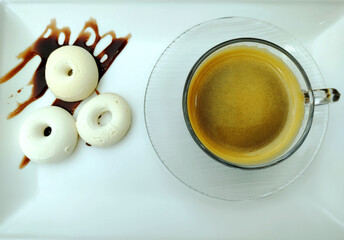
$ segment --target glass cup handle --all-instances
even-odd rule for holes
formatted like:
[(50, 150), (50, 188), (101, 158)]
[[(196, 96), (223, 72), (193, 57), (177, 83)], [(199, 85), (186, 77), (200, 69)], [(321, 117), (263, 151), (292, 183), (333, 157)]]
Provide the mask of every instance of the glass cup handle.
[[(332, 88), (327, 88), (329, 89), (315, 89), (311, 91), (313, 91), (314, 99), (314, 105), (321, 105), (328, 104), (333, 102), (337, 102), (340, 98), (341, 94), (336, 89)], [(309, 103), (309, 98), (310, 100), (309, 94), (308, 92), (304, 92), (305, 99), (305, 103)]]

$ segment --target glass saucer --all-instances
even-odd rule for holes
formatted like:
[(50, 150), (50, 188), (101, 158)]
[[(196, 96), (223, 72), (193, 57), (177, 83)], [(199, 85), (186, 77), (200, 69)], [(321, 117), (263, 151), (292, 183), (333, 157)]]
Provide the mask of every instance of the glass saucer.
[(182, 98), (185, 82), (192, 67), (199, 58), (208, 50), (218, 44), (232, 39), (245, 37), (263, 39), (274, 43), (283, 48), (296, 58), (303, 67), (310, 80), (313, 89), (324, 88), (325, 86), (318, 68), (309, 54), (292, 36), (275, 26), (254, 19), (237, 17), (230, 17), (213, 20), (194, 26), (176, 38), (164, 51), (157, 62), (151, 74), (146, 90), (144, 106), (146, 126), (150, 140), (159, 158), (172, 174), (187, 186), (203, 194), (216, 198), (226, 200), (245, 200), (266, 197), (284, 188), (300, 176), (313, 160), (317, 154), (325, 134), (328, 118), (328, 105), (316, 106), (315, 109), (312, 127), (307, 138), (300, 148), (288, 159), (276, 165), (267, 168), (251, 170), (237, 168), (224, 165), (214, 160), (201, 150), (190, 135), (185, 123), (182, 107)]

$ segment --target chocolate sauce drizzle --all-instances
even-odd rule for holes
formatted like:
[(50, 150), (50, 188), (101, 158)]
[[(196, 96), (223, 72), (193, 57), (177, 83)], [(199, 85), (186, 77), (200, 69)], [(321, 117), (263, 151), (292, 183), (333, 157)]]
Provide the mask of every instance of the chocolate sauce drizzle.
[(19, 169), (23, 169), (30, 161), (30, 159), (26, 156), (24, 156), (19, 166)]
[[(6, 74), (0, 78), (0, 84), (6, 82), (12, 78), (21, 70), (36, 56), (40, 57), (41, 61), (28, 85), (28, 86), (32, 85), (32, 91), (30, 97), (25, 101), (18, 104), (17, 108), (8, 115), (7, 119), (10, 119), (16, 116), (26, 108), (31, 103), (43, 96), (48, 88), (45, 78), (45, 68), (48, 57), (53, 51), (62, 46), (69, 45), (71, 32), (70, 27), (57, 28), (55, 19), (52, 19), (51, 22), (37, 40), (25, 50), (18, 55), (18, 59), (23, 59), (20, 63)], [(125, 47), (131, 35), (121, 38), (117, 38), (114, 31), (110, 31), (101, 36), (95, 19), (92, 18), (86, 22), (83, 28), (75, 41), (72, 45), (83, 47), (85, 49), (93, 56), (97, 64), (99, 73), (99, 81), (106, 72), (116, 58)], [(60, 99), (56, 99), (52, 104), (54, 106), (58, 106), (63, 108), (72, 114), (79, 105), (81, 101), (73, 102), (66, 102)], [(110, 43), (101, 53), (94, 57), (94, 51), (99, 41), (110, 35), (112, 39)], [(88, 41), (93, 33), (85, 30), (89, 28), (92, 29), (95, 35), (95, 39), (92, 45), (88, 45)], [(20, 168), (25, 167), (30, 161), (25, 155), (20, 165)], [(62, 33), (65, 37), (63, 43), (59, 45), (59, 37)], [(105, 61), (101, 61), (104, 56)]]

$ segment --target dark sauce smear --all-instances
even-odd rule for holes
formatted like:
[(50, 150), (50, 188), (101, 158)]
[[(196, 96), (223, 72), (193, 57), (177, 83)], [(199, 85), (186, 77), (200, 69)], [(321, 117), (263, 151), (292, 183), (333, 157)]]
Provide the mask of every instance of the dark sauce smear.
[(26, 156), (24, 156), (19, 166), (19, 169), (23, 169), (30, 161), (30, 159)]
[[(0, 78), (0, 84), (6, 82), (12, 78), (32, 60), (36, 56), (40, 57), (41, 61), (28, 85), (32, 85), (32, 91), (30, 97), (22, 103), (18, 103), (17, 108), (8, 115), (7, 119), (10, 119), (16, 116), (26, 108), (31, 103), (43, 96), (48, 88), (45, 78), (45, 68), (48, 57), (53, 51), (62, 46), (69, 45), (71, 31), (69, 27), (57, 28), (55, 19), (53, 19), (40, 36), (32, 45), (18, 55), (18, 59), (23, 59), (20, 63), (6, 74)], [(92, 18), (86, 22), (83, 28), (75, 41), (72, 45), (79, 46), (87, 50), (94, 58), (97, 64), (99, 73), (99, 81), (103, 76), (116, 58), (124, 48), (128, 42), (130, 35), (122, 38), (117, 38), (114, 31), (110, 31), (101, 36), (95, 19)], [(52, 104), (54, 106), (58, 106), (63, 108), (72, 114), (79, 105), (81, 101), (73, 102), (66, 102), (60, 99), (56, 99)], [(108, 36), (111, 36), (111, 42), (101, 53), (94, 57), (94, 51), (99, 41)], [(25, 155), (19, 167), (21, 169), (27, 165), (30, 161)], [(94, 32), (95, 38), (93, 43), (89, 45), (88, 41)], [(64, 40), (62, 44), (59, 44), (58, 40), (60, 35), (64, 35)], [(92, 32), (88, 31), (90, 28)], [(103, 56), (105, 60), (102, 60)]]

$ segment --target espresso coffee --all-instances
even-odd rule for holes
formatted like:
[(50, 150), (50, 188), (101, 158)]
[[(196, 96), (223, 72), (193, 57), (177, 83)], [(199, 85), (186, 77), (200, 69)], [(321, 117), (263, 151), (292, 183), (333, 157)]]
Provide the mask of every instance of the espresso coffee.
[(297, 80), (293, 73), (285, 63), (278, 57), (266, 50), (258, 47), (241, 45), (224, 48), (208, 56), (199, 66), (191, 79), (187, 97), (187, 108), (189, 120), (192, 128), (199, 141), (212, 153), (224, 160), (237, 165), (254, 165), (266, 163), (278, 156), (290, 146), (298, 133), (304, 116), (304, 96)]

